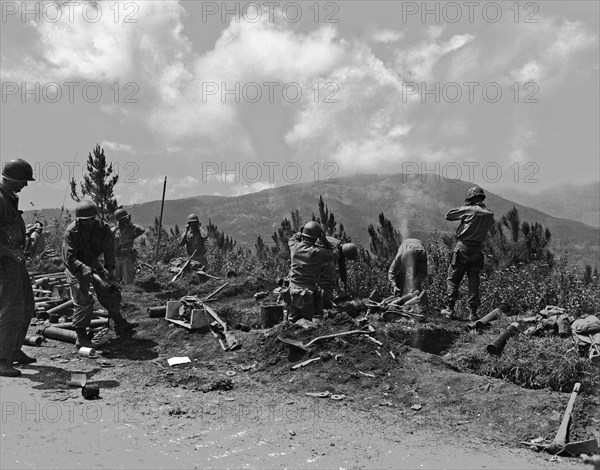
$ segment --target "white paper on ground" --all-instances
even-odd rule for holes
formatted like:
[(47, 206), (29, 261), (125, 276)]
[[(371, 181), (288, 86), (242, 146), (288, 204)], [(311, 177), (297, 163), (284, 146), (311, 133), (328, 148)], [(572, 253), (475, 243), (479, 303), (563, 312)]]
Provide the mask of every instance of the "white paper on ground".
[(173, 357), (168, 359), (167, 361), (170, 367), (171, 366), (179, 364), (189, 363), (192, 361), (187, 356), (185, 357)]

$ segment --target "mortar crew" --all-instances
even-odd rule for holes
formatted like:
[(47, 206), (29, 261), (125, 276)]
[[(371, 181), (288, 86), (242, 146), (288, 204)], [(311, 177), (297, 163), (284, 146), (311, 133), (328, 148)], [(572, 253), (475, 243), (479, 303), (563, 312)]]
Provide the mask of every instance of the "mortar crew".
[(459, 285), (465, 273), (467, 274), (469, 296), (468, 300), (470, 313), (469, 322), (478, 320), (477, 311), (480, 301), (480, 273), (484, 266), (483, 244), (490, 228), (494, 222), (493, 212), (488, 209), (483, 202), (486, 196), (482, 188), (475, 186), (468, 189), (466, 195), (466, 205), (449, 211), (444, 218), (450, 221), (461, 221), (456, 233), (458, 241), (452, 253), (447, 278), (447, 287), (446, 306), (441, 313), (449, 318), (453, 318), (455, 305), (459, 295)]
[[(403, 295), (406, 282), (406, 277), (407, 269), (411, 269), (411, 274), (410, 285), (412, 289), (421, 291), (425, 288), (424, 284), (427, 276), (427, 252), (425, 247), (421, 240), (414, 238), (407, 238), (402, 242), (394, 259), (388, 271), (388, 276), (394, 295)], [(425, 293), (420, 300), (425, 304), (427, 301)]]
[(4, 165), (0, 185), (0, 376), (9, 377), (18, 377), (22, 373), (13, 366), (13, 362), (28, 364), (36, 362), (35, 358), (30, 357), (21, 350), (35, 308), (33, 292), (25, 262), (26, 235), (25, 224), (18, 206), (18, 193), (34, 179), (31, 164), (21, 159), (14, 159)]
[(144, 228), (131, 222), (131, 215), (124, 209), (120, 208), (115, 211), (114, 216), (117, 225), (111, 229), (114, 240), (116, 269), (115, 276), (119, 282), (123, 281), (126, 284), (133, 284), (135, 276), (135, 261), (134, 240), (145, 232)]
[[(340, 251), (340, 257), (337, 262), (331, 261), (323, 264), (321, 268), (318, 283), (320, 289), (322, 305), (324, 309), (331, 309), (333, 305), (334, 291), (339, 289), (339, 280), (342, 271), (345, 271), (345, 261), (356, 259), (358, 252), (356, 245), (349, 243), (343, 243), (339, 240), (333, 237), (327, 236), (326, 239), (334, 250)], [(326, 247), (321, 239), (317, 239), (316, 245), (320, 247)]]
[[(131, 333), (137, 324), (127, 322), (120, 313), (121, 292), (92, 274), (98, 274), (101, 278), (110, 282), (116, 280), (114, 272), (115, 265), (114, 241), (109, 225), (98, 220), (98, 208), (94, 202), (85, 200), (78, 203), (75, 209), (76, 220), (67, 227), (64, 238), (62, 250), (63, 260), (66, 267), (67, 278), (71, 285), (71, 296), (75, 306), (73, 323), (77, 336), (76, 347), (92, 347), (91, 341), (87, 338), (86, 329), (90, 324), (93, 311), (93, 299), (89, 292), (90, 284), (94, 287), (99, 302), (107, 310), (109, 317), (114, 320), (116, 333), (120, 336)], [(102, 254), (104, 265), (99, 261)]]
[(192, 256), (195, 250), (196, 252), (192, 259), (199, 262), (206, 268), (208, 264), (206, 257), (206, 252), (205, 241), (208, 237), (208, 233), (206, 229), (201, 226), (198, 215), (194, 214), (190, 214), (187, 218), (187, 223), (186, 230), (180, 241), (181, 246), (185, 245), (188, 256)]
[[(312, 221), (305, 224), (301, 232), (293, 235), (289, 240), (288, 244), (290, 248), (291, 264), (289, 275), (290, 283), (290, 301), (288, 305), (288, 318), (291, 322), (295, 322), (301, 318), (312, 320), (315, 315), (322, 316), (322, 307), (321, 298), (317, 284), (323, 265), (330, 262), (336, 262), (339, 258), (338, 249), (334, 249), (325, 238), (321, 228), (318, 223)], [(321, 238), (323, 246), (317, 246), (316, 241)]]
[(26, 233), (27, 239), (25, 253), (28, 258), (34, 257), (38, 251), (43, 251), (45, 245), (43, 235), (43, 222), (37, 221), (32, 225), (27, 227)]

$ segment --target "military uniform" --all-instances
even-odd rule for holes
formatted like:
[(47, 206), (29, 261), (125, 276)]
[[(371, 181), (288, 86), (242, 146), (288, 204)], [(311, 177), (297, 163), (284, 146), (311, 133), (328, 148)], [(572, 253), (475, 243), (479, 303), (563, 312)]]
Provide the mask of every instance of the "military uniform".
[[(411, 268), (412, 272), (412, 288), (421, 291), (423, 288), (423, 283), (426, 279), (427, 273), (427, 254), (425, 246), (420, 240), (413, 238), (408, 238), (401, 243), (396, 256), (389, 268), (388, 275), (389, 280), (399, 291), (400, 295), (403, 295), (406, 282), (406, 274), (407, 268)], [(425, 303), (424, 296), (421, 301)]]
[(469, 296), (468, 300), (470, 312), (474, 315), (480, 303), (480, 273), (484, 266), (483, 243), (491, 226), (494, 222), (494, 213), (487, 208), (482, 201), (475, 204), (463, 206), (450, 211), (445, 215), (446, 220), (461, 222), (456, 232), (458, 242), (452, 253), (448, 272), (446, 304), (452, 311), (459, 296), (459, 285), (465, 273), (467, 274)]
[[(110, 227), (106, 223), (97, 222), (89, 229), (82, 228), (78, 221), (73, 221), (66, 230), (63, 245), (63, 261), (66, 267), (67, 278), (71, 284), (71, 295), (75, 305), (73, 324), (74, 328), (79, 329), (89, 327), (92, 318), (93, 308), (93, 299), (89, 292), (90, 283), (92, 284), (101, 305), (105, 307), (110, 317), (114, 319), (118, 329), (119, 323), (123, 319), (120, 312), (121, 294), (118, 289), (110, 289), (96, 280), (91, 276), (83, 276), (81, 270), (85, 265), (101, 273), (105, 273), (105, 268), (115, 267), (115, 258), (113, 238)], [(104, 268), (99, 258), (102, 254), (104, 258)]]
[(202, 264), (206, 268), (208, 264), (206, 257), (206, 252), (205, 241), (208, 235), (204, 236), (200, 231), (193, 230), (188, 228), (185, 233), (181, 238), (180, 245), (185, 245), (188, 256), (192, 256), (195, 250), (196, 252), (192, 259)]
[(288, 306), (288, 319), (293, 322), (303, 318), (310, 320), (316, 315), (322, 315), (322, 301), (317, 284), (322, 269), (325, 264), (336, 261), (339, 257), (338, 252), (312, 244), (302, 239), (302, 233), (297, 233), (291, 237), (288, 243), (291, 256), (291, 265), (289, 275), (291, 301)]
[(118, 225), (112, 228), (112, 232), (114, 240), (115, 260), (116, 265), (115, 274), (116, 278), (126, 284), (133, 284), (135, 276), (135, 266), (134, 239), (142, 235), (146, 231), (140, 226), (127, 221), (127, 223)]
[(22, 213), (18, 208), (18, 196), (0, 184), (0, 359), (4, 365), (12, 366), (12, 361), (20, 354), (27, 332), (35, 308), (33, 292), (26, 266), (24, 253), (26, 241), (26, 231)]
[[(328, 309), (332, 308), (332, 304), (334, 296), (334, 291), (339, 288), (338, 281), (339, 275), (337, 262), (333, 261), (329, 261), (329, 262), (322, 264), (319, 277), (318, 284), (320, 290), (321, 300), (323, 308)], [(327, 240), (336, 251), (340, 247), (341, 241), (333, 237), (327, 236)], [(325, 247), (321, 240), (317, 240), (316, 245), (320, 247)]]

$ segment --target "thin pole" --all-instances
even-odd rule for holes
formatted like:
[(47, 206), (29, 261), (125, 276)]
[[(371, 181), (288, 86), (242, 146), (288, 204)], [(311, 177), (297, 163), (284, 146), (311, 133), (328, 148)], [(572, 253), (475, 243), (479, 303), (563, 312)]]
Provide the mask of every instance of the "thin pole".
[(154, 266), (156, 269), (156, 266), (158, 258), (160, 243), (162, 228), (162, 222), (164, 206), (165, 197), (167, 181), (167, 176), (165, 176), (164, 181), (162, 197), (160, 217), (159, 220), (159, 228), (158, 232), (156, 250), (155, 255)]

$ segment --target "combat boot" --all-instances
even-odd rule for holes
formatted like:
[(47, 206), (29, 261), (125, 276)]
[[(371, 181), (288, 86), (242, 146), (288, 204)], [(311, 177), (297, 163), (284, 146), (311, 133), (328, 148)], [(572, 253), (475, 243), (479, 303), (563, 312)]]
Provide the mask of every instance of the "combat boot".
[(29, 356), (21, 350), (18, 350), (13, 356), (12, 361), (13, 363), (22, 364), (29, 364), (37, 362), (37, 359)]
[(470, 310), (469, 321), (472, 322), (477, 321), (479, 318), (477, 314), (477, 307), (470, 307), (469, 310)]
[(135, 329), (139, 324), (136, 322), (129, 322), (120, 314), (111, 314), (110, 318), (114, 321), (115, 327), (115, 331), (118, 336), (125, 336), (132, 335)]
[(76, 349), (79, 349), (83, 347), (91, 348), (95, 347), (91, 340), (90, 339), (87, 333), (86, 328), (78, 328), (77, 327), (76, 332), (77, 337), (75, 345)]
[(21, 371), (17, 369), (12, 366), (12, 362), (11, 360), (9, 364), (9, 361), (5, 359), (1, 359), (3, 360), (0, 360), (0, 376), (5, 377), (17, 377), (21, 376)]

